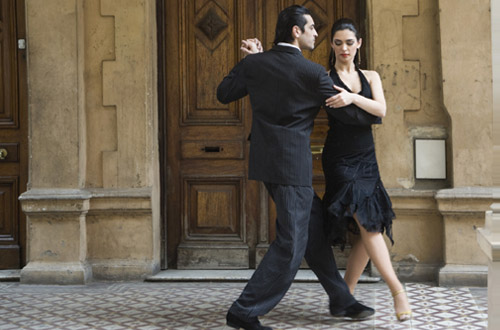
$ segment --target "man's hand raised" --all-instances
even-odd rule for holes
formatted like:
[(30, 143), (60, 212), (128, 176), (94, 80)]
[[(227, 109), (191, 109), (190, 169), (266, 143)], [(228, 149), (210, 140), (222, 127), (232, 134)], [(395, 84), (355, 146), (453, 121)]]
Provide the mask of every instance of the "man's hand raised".
[(247, 39), (243, 40), (240, 48), (245, 54), (246, 55), (251, 54), (255, 54), (263, 51), (262, 45), (259, 39), (255, 38), (250, 38), (252, 39)]

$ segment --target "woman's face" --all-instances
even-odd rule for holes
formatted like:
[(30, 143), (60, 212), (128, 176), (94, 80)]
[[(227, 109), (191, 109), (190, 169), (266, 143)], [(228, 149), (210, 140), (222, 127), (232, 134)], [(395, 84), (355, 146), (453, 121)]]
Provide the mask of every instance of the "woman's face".
[(331, 44), (337, 61), (344, 63), (353, 62), (356, 54), (362, 42), (361, 38), (357, 41), (355, 33), (348, 29), (340, 30), (335, 33)]

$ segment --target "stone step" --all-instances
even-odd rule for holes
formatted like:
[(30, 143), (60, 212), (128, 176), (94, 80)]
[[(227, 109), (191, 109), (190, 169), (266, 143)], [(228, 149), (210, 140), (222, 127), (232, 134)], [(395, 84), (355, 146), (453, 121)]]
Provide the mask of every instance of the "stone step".
[[(255, 269), (231, 270), (186, 270), (170, 269), (168, 270), (164, 270), (152, 276), (148, 276), (145, 280), (151, 282), (186, 281), (209, 281), (232, 282), (245, 282), (249, 280)], [(305, 269), (300, 269), (297, 274), (294, 281), (297, 282), (318, 282), (316, 275), (311, 270)], [(360, 278), (360, 283), (375, 283), (380, 281), (380, 277), (372, 277), (365, 273)], [(345, 272), (344, 270), (339, 270), (343, 277)]]

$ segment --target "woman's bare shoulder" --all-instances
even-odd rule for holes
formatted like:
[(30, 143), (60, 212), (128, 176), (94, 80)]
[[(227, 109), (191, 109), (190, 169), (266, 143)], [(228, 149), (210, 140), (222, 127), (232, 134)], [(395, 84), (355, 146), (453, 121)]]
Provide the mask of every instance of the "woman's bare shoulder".
[(365, 76), (369, 82), (371, 82), (375, 80), (379, 80), (380, 82), (380, 77), (377, 71), (371, 70), (361, 70), (361, 71)]

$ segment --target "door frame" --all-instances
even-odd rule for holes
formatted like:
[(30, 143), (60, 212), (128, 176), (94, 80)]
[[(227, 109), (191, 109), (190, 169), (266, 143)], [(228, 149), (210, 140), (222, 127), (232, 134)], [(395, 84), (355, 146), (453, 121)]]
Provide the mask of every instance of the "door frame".
[[(29, 182), (29, 142), (28, 138), (29, 126), (28, 101), (27, 61), (27, 52), (26, 48), (21, 50), (17, 47), (18, 75), (18, 103), (20, 115), (20, 125), (24, 131), (23, 138), (25, 142), (21, 144), (20, 153), (21, 166), (20, 170), (21, 174), (19, 196), (27, 190)], [(27, 262), (27, 233), (26, 216), (22, 210), (19, 202), (19, 229), (21, 252), (21, 268), (25, 266)], [(16, 0), (16, 24), (17, 40), (24, 39), (27, 43), (26, 33), (25, 0)]]
[(168, 166), (166, 149), (167, 139), (167, 132), (166, 95), (165, 91), (166, 81), (166, 70), (165, 66), (166, 50), (165, 39), (166, 35), (165, 28), (165, 17), (166, 11), (165, 0), (156, 0), (157, 41), (157, 77), (158, 99), (158, 130), (159, 148), (160, 190), (160, 229), (161, 237), (160, 260), (160, 265), (161, 269), (167, 269), (167, 216), (168, 212), (167, 208), (166, 197), (168, 189), (167, 175), (165, 170)]

